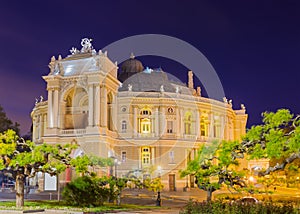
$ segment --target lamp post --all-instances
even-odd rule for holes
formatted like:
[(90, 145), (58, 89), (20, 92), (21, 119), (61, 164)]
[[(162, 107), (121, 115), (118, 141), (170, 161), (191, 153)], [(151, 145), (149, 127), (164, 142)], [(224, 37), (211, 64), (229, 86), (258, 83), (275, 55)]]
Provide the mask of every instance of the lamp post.
[[(156, 206), (161, 206), (161, 200), (160, 191), (159, 189), (157, 193)], [(159, 182), (161, 182), (161, 175), (162, 167), (160, 166), (157, 167), (158, 173)], [(160, 186), (160, 183), (159, 184)]]
[(117, 166), (121, 164), (120, 160), (119, 162), (117, 158), (114, 158), (115, 174), (116, 179), (117, 177)]

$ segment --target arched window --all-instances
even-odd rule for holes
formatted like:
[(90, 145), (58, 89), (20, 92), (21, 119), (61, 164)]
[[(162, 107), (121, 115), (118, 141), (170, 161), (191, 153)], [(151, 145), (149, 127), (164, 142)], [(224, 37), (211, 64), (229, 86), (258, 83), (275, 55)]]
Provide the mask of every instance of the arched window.
[(192, 116), (190, 112), (186, 112), (184, 120), (184, 133), (188, 135), (192, 134)]
[(151, 115), (151, 111), (146, 109), (142, 110), (141, 109), (140, 115)]
[(220, 138), (221, 136), (221, 127), (219, 117), (215, 117), (214, 119), (213, 132), (213, 136), (216, 138)]
[(121, 129), (122, 133), (125, 133), (127, 130), (127, 123), (124, 119), (121, 124)]

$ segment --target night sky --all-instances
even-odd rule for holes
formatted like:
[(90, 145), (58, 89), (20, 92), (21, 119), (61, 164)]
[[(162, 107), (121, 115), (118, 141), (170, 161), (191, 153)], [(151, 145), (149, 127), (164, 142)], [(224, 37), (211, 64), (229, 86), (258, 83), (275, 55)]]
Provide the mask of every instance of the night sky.
[[(273, 111), (279, 108), (288, 108), (295, 114), (300, 114), (300, 95), (299, 91), (300, 77), (300, 3), (296, 1), (176, 1), (132, 1), (128, 0), (118, 1), (54, 1), (2, 1), (0, 7), (0, 103), (4, 108), (9, 118), (20, 123), (22, 134), (28, 133), (31, 125), (30, 113), (34, 105), (35, 97), (42, 95), (46, 97), (46, 85), (41, 76), (49, 74), (48, 66), (51, 56), (60, 54), (66, 58), (72, 46), (79, 48), (81, 39), (85, 37), (92, 38), (95, 49), (99, 50), (111, 43), (129, 36), (141, 34), (162, 34), (178, 38), (187, 42), (195, 47), (204, 54), (213, 66), (221, 81), (228, 99), (232, 99), (234, 108), (239, 108), (240, 104), (244, 103), (249, 114), (248, 127), (261, 122), (261, 111)], [(187, 74), (188, 69), (176, 62), (159, 57), (140, 57), (145, 67), (162, 67), (165, 71), (175, 75), (184, 82), (187, 82)], [(114, 58), (108, 53), (109, 58)]]

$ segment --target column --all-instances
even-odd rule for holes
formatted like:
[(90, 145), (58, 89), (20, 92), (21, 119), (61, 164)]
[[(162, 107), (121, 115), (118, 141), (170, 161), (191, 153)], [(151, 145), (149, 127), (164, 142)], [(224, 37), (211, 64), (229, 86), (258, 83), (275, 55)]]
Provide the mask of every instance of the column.
[(93, 120), (94, 116), (94, 94), (93, 85), (89, 85), (88, 88), (88, 107), (89, 111), (88, 120), (88, 126), (94, 126)]
[(200, 138), (200, 119), (199, 112), (200, 111), (196, 110), (196, 115), (195, 113), (196, 118), (196, 122), (195, 127), (196, 131), (195, 129), (196, 138)]
[(165, 128), (165, 108), (161, 106), (160, 108), (160, 112), (158, 113), (160, 113), (159, 118), (159, 136), (162, 136), (164, 134)]
[(112, 112), (112, 125), (113, 131), (119, 130), (118, 129), (118, 122), (117, 122), (118, 120), (118, 116), (117, 111), (118, 113), (117, 106), (118, 108), (117, 102), (116, 95), (113, 95), (113, 99)]
[(33, 137), (33, 142), (37, 141), (36, 140), (36, 131), (37, 133), (36, 126), (36, 117), (33, 117), (33, 134), (32, 139)]
[(38, 130), (39, 134), (38, 135), (39, 137), (37, 138), (41, 139), (42, 135), (42, 130), (43, 126), (42, 128), (43, 123), (42, 119), (42, 115), (39, 115), (38, 118), (39, 118), (38, 121), (39, 121), (38, 126)]
[(53, 109), (53, 127), (56, 128), (58, 127), (58, 110), (59, 100), (58, 95), (58, 91), (57, 87), (54, 91)]
[(142, 167), (141, 163), (142, 161), (141, 147), (138, 147), (138, 169), (141, 169)]
[(44, 136), (47, 126), (47, 116), (45, 113), (43, 116), (43, 134)]
[(100, 85), (97, 85), (95, 88), (95, 119), (94, 123), (96, 126), (100, 126)]
[(229, 140), (229, 121), (228, 116), (226, 116), (225, 121), (225, 137), (224, 135), (225, 140)]
[(155, 118), (154, 117), (155, 122), (154, 120), (155, 124), (154, 126), (155, 132), (155, 137), (158, 137), (159, 135), (159, 116), (158, 107), (155, 108), (154, 116)]
[(150, 149), (151, 153), (151, 164), (154, 165), (155, 165), (155, 147), (150, 147), (151, 151)]
[(137, 133), (137, 107), (134, 106), (133, 109), (133, 137), (136, 137)]
[(66, 101), (62, 101), (60, 107), (59, 112), (60, 110), (60, 118), (59, 127), (62, 129), (66, 128), (65, 127), (65, 120), (64, 116), (65, 118), (66, 108)]
[(101, 121), (101, 126), (103, 127), (107, 127), (107, 90), (103, 85), (100, 90), (101, 92), (101, 105), (100, 107), (101, 111), (100, 109), (101, 115), (100, 113)]
[(213, 137), (213, 130), (214, 120), (213, 115), (211, 112), (209, 115), (209, 123), (210, 121), (209, 127), (209, 131), (208, 135), (209, 137)]
[(181, 122), (180, 126), (181, 124), (180, 132), (180, 136), (183, 136), (184, 130), (184, 119), (183, 110), (181, 107), (180, 112), (180, 124)]
[(181, 120), (179, 108), (178, 106), (176, 109), (176, 136), (179, 137), (180, 137), (181, 127), (180, 129)]
[(49, 128), (53, 128), (53, 108), (52, 110), (53, 104), (53, 93), (52, 89), (48, 89), (48, 126)]
[(221, 116), (221, 122), (220, 126), (221, 124), (220, 130), (221, 128), (221, 137), (220, 135), (221, 139), (225, 139), (225, 133), (224, 135), (225, 131), (225, 120), (224, 116)]

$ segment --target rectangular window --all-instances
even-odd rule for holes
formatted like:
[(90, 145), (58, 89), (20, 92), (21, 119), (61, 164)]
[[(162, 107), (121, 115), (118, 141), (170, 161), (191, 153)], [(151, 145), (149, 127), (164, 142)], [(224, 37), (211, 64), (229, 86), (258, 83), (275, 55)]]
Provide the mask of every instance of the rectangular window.
[(122, 128), (121, 126), (122, 133), (126, 133), (127, 128), (127, 124), (126, 121), (122, 121)]
[(151, 155), (150, 151), (150, 147), (143, 147), (142, 150), (142, 163), (143, 165), (147, 165), (150, 164), (150, 159)]
[(167, 133), (173, 133), (173, 121), (167, 121)]
[(126, 162), (126, 152), (124, 151), (122, 151), (121, 156), (121, 160), (123, 163)]
[(169, 162), (171, 163), (175, 163), (174, 159), (175, 161), (174, 151), (170, 151), (169, 154)]

